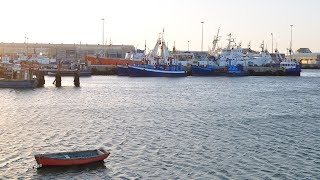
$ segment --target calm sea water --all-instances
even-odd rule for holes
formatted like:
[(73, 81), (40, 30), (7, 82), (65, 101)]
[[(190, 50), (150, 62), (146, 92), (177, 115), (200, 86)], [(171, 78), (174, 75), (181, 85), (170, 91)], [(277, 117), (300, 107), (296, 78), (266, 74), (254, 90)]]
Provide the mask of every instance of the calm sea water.
[[(0, 89), (0, 179), (49, 179), (53, 178), (62, 179), (105, 179), (109, 178), (124, 179), (289, 179), (320, 179), (320, 70), (304, 70), (300, 77), (197, 77), (175, 78), (137, 78), (110, 76), (94, 76), (81, 79), (81, 88), (73, 88), (73, 79), (62, 77), (62, 88), (55, 88), (52, 83), (54, 78), (46, 77), (46, 87), (31, 90), (11, 89)], [(32, 169), (35, 164), (34, 155), (40, 153), (94, 149), (100, 147), (111, 150), (111, 154), (105, 162), (86, 166), (62, 168), (48, 168)]]

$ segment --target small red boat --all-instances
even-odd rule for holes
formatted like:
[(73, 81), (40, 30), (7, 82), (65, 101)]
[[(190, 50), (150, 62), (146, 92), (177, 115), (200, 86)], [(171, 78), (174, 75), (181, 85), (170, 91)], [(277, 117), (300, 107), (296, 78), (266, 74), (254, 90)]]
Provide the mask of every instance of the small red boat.
[(110, 152), (103, 149), (98, 149), (94, 150), (79, 151), (69, 152), (52, 153), (46, 154), (39, 154), (35, 155), (36, 162), (37, 162), (40, 167), (45, 166), (60, 166), (77, 165), (86, 164), (95, 162), (102, 161), (108, 157), (110, 153)]

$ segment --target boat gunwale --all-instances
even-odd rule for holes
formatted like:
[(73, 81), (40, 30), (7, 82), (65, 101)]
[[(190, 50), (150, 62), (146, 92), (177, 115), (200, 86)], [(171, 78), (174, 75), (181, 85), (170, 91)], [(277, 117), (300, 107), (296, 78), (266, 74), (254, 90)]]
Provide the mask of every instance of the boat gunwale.
[[(107, 156), (111, 155), (109, 151), (101, 150), (96, 149), (96, 150), (79, 151), (71, 152), (64, 152), (54, 153), (42, 154), (38, 154), (34, 155), (36, 159), (38, 158), (42, 158), (61, 160), (76, 160), (92, 158), (100, 157), (108, 155)], [(70, 154), (77, 153), (81, 153), (83, 152), (96, 152), (97, 154), (93, 156), (89, 156), (75, 157), (66, 158), (56, 157), (50, 157), (47, 155), (57, 155)], [(100, 151), (103, 154), (99, 154)]]

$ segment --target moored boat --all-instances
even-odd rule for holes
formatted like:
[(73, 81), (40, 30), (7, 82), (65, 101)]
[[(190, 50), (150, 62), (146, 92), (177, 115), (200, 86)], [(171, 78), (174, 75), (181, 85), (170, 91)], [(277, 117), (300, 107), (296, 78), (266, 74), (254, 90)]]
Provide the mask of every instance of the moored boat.
[(228, 71), (227, 76), (237, 77), (238, 76), (247, 76), (249, 75), (247, 71), (243, 69), (245, 68), (241, 65), (239, 64), (235, 66), (233, 65), (229, 65), (228, 67)]
[(226, 67), (222, 67), (210, 65), (201, 65), (203, 66), (196, 65), (192, 65), (191, 68), (191, 72), (192, 76), (226, 76), (228, 72), (228, 68)]
[(112, 66), (119, 65), (124, 65), (143, 64), (143, 62), (145, 59), (145, 50), (136, 49), (126, 53), (124, 58), (113, 57), (109, 57), (104, 55), (97, 54), (96, 56), (86, 56), (86, 58), (85, 59), (88, 64), (93, 65), (108, 65)]
[(36, 161), (39, 166), (61, 166), (78, 165), (91, 163), (95, 162), (102, 161), (108, 157), (110, 153), (110, 152), (101, 148), (99, 149), (82, 151), (66, 152), (55, 153), (43, 154), (39, 154), (35, 155), (35, 157)]
[(153, 66), (149, 65), (143, 66), (134, 66), (128, 65), (128, 71), (130, 76), (137, 77), (186, 77), (187, 75), (186, 70), (185, 72), (182, 68), (182, 66)]
[(33, 77), (33, 73), (31, 70), (27, 69), (22, 69), (20, 64), (16, 64), (12, 65), (11, 64), (9, 65), (3, 65), (3, 67), (0, 67), (0, 88), (35, 88), (37, 85), (38, 80)]
[(284, 69), (284, 75), (287, 76), (300, 76), (301, 70), (301, 66), (296, 62), (292, 62), (294, 61), (288, 62), (285, 61), (280, 63), (280, 68)]
[(8, 79), (0, 78), (0, 88), (35, 88), (37, 84), (37, 80), (36, 79), (28, 80), (12, 79)]
[(128, 66), (126, 65), (117, 65), (117, 72), (119, 76), (129, 76)]
[(146, 63), (141, 65), (137, 64), (133, 65), (128, 65), (128, 71), (130, 76), (134, 76), (134, 77), (138, 76), (147, 77), (185, 77), (187, 76), (187, 72), (183, 69), (181, 62), (180, 63), (171, 55), (169, 50), (164, 40), (164, 32), (163, 32), (161, 37), (159, 37), (153, 50), (149, 53), (145, 62)]

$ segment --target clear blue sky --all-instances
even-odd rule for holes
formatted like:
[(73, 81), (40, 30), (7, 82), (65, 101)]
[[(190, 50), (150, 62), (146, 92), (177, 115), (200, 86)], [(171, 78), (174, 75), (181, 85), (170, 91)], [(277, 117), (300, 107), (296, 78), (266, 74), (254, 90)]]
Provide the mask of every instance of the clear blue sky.
[(116, 0), (112, 1), (102, 0), (27, 0), (3, 0), (0, 12), (1, 17), (0, 42), (24, 42), (24, 37), (26, 33), (30, 42), (47, 43), (81, 43), (96, 44), (102, 44), (102, 22), (101, 18), (105, 18), (105, 39), (111, 40), (113, 44), (131, 44), (143, 49), (145, 40), (147, 41), (147, 47), (151, 49), (154, 45), (159, 33), (165, 28), (165, 38), (171, 48), (175, 40), (177, 50), (187, 50), (187, 41), (190, 41), (190, 50), (201, 50), (201, 21), (204, 21), (204, 50), (208, 49), (219, 26), (222, 38), (220, 45), (225, 46), (228, 32), (234, 34), (236, 40), (246, 46), (250, 40), (253, 49), (258, 49), (261, 42), (265, 40), (269, 50), (271, 49), (271, 33), (274, 33), (274, 46), (278, 43), (278, 49), (284, 53), (289, 46), (290, 38), (290, 24), (293, 24), (293, 49), (295, 50), (300, 47), (308, 47), (315, 52), (320, 52), (320, 25), (317, 18), (320, 17), (320, 1), (316, 0), (229, 0), (220, 1), (216, 0), (133, 0)]

